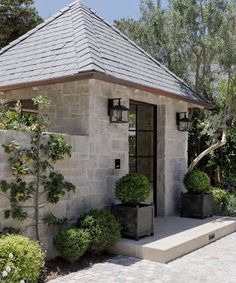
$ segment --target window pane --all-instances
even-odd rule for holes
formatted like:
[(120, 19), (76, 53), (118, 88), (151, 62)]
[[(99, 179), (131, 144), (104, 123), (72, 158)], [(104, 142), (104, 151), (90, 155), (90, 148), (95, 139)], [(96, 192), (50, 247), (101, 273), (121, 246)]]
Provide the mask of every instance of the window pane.
[(151, 132), (137, 132), (137, 155), (140, 156), (153, 156), (153, 133)]
[(136, 173), (136, 158), (130, 157), (129, 160), (129, 173)]
[(137, 173), (143, 174), (148, 178), (150, 182), (153, 182), (153, 158), (148, 158), (140, 157), (138, 158), (137, 159)]
[(153, 107), (148, 105), (138, 105), (137, 108), (137, 130), (153, 130)]
[(130, 106), (129, 115), (129, 129), (132, 130), (136, 130), (136, 106), (131, 104)]
[(134, 132), (129, 132), (129, 156), (135, 156), (136, 154), (136, 133)]

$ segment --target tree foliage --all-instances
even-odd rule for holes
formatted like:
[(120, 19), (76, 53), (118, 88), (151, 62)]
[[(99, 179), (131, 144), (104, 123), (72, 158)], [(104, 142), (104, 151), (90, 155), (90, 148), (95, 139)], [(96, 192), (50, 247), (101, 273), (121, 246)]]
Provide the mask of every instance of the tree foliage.
[(42, 18), (38, 14), (34, 6), (34, 0), (0, 0), (0, 28), (1, 26), (0, 33), (0, 48), (5, 46), (12, 41), (16, 39), (30, 30), (42, 22)]
[(236, 95), (236, 0), (169, 0), (169, 6), (165, 10), (161, 6), (160, 1), (146, 0), (142, 0), (140, 6), (141, 16), (139, 20), (127, 19), (122, 19), (115, 22), (117, 28), (119, 29), (172, 71), (191, 85), (193, 89), (215, 102), (216, 106), (215, 110), (198, 114), (196, 116), (194, 132), (190, 134), (190, 161), (194, 161), (189, 167), (191, 171), (199, 162), (205, 156), (226, 144), (227, 138), (235, 131)]
[[(115, 21), (116, 27), (126, 34), (130, 38), (176, 74), (187, 81), (198, 91), (212, 97), (214, 86), (215, 73), (219, 72), (219, 66), (214, 65), (222, 63), (224, 66), (227, 60), (230, 67), (235, 61), (233, 57), (235, 53), (234, 45), (228, 43), (235, 43), (235, 1), (223, 0), (170, 0), (169, 5), (167, 9), (163, 9), (159, 1), (155, 4), (153, 0), (142, 0), (140, 6), (141, 16), (139, 20), (127, 19), (123, 19)], [(225, 47), (227, 42), (227, 53), (232, 55), (231, 59), (227, 58)]]

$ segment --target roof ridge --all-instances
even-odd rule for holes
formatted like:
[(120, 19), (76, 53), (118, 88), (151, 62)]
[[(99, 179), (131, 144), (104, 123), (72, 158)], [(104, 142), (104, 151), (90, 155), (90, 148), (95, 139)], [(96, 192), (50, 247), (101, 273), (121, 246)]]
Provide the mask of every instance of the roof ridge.
[[(93, 21), (91, 17), (91, 9), (86, 5), (80, 1), (79, 4), (80, 4), (78, 8), (80, 7), (84, 8), (83, 9), (82, 14), (83, 15), (82, 19), (83, 25), (83, 29), (88, 46), (88, 47), (90, 51), (89, 58), (91, 59), (91, 63), (89, 64), (92, 64), (96, 66), (100, 69), (102, 69), (105, 73), (106, 71), (101, 54), (101, 53), (98, 41), (97, 40), (97, 36), (94, 27)], [(93, 50), (97, 52), (98, 52), (99, 56), (100, 62), (97, 63), (94, 59), (95, 59), (93, 52), (92, 53)], [(87, 19), (89, 23), (89, 25), (86, 25), (85, 20), (86, 22), (86, 15), (83, 14), (84, 13), (86, 13), (88, 15)], [(89, 31), (90, 29), (94, 36), (90, 39), (89, 36)], [(74, 28), (73, 29), (75, 32)]]
[(204, 99), (204, 100), (208, 101), (208, 99), (198, 93), (187, 84), (186, 82), (171, 71), (157, 60), (154, 58), (142, 48), (135, 43), (134, 41), (129, 38), (123, 33), (118, 29), (111, 24), (106, 20), (99, 15), (98, 16), (97, 12), (89, 8), (90, 11), (97, 17), (111, 28), (116, 32), (119, 34), (128, 41), (136, 48), (144, 54), (151, 60), (164, 70), (167, 73), (173, 77), (182, 84), (193, 92)]
[(80, 0), (76, 0), (74, 1), (63, 8), (59, 10), (60, 11), (56, 13), (48, 18), (40, 24), (15, 40), (11, 42), (6, 46), (1, 49), (0, 50), (0, 55), (4, 54), (7, 51), (29, 37), (29, 36), (33, 34), (39, 30), (43, 28), (52, 22), (56, 19), (61, 16), (66, 12), (73, 6), (77, 3), (81, 3)]

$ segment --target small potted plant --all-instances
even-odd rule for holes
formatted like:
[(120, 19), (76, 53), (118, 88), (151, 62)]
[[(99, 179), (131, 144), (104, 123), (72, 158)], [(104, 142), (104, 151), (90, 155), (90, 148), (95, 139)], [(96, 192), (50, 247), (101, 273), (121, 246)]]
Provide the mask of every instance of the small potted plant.
[(140, 237), (147, 235), (153, 235), (154, 231), (153, 225), (154, 213), (153, 204), (145, 204), (143, 203), (149, 196), (151, 192), (150, 184), (148, 179), (143, 175), (135, 173), (131, 173), (124, 176), (116, 183), (115, 194), (117, 198), (121, 203), (112, 206), (112, 211), (121, 224), (121, 235), (124, 237), (133, 238), (138, 241)]
[(186, 193), (182, 193), (181, 198), (181, 217), (185, 216), (189, 217), (204, 218), (209, 217), (213, 215), (213, 199), (212, 195), (210, 191), (210, 180), (207, 174), (203, 172), (198, 170), (193, 171), (189, 172), (185, 175), (184, 180), (184, 185), (187, 191)]

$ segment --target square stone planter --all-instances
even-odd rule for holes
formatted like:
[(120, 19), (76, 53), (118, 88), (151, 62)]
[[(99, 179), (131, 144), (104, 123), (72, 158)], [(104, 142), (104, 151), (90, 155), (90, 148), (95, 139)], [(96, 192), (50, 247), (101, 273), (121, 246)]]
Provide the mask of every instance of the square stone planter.
[(182, 193), (181, 196), (181, 217), (185, 217), (183, 216), (190, 217), (199, 218), (203, 219), (207, 217), (211, 217), (213, 214), (213, 198), (211, 193)]
[(139, 240), (139, 238), (145, 236), (150, 235), (154, 235), (154, 209), (153, 205), (149, 205), (143, 204), (135, 206), (131, 206), (119, 204), (116, 204), (111, 207), (112, 212), (121, 224), (122, 230), (121, 228), (121, 233), (122, 237), (136, 239), (134, 240)]

